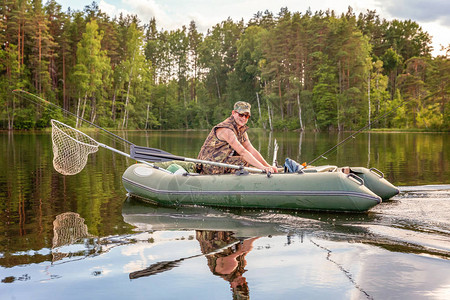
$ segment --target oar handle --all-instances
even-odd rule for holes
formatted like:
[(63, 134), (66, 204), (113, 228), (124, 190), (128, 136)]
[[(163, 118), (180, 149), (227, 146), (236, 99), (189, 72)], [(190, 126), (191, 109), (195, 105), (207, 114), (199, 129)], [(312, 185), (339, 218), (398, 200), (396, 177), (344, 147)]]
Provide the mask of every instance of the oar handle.
[(101, 143), (97, 142), (98, 145), (104, 148), (112, 151), (119, 154), (124, 156), (135, 160), (139, 162), (147, 165), (151, 167), (156, 168), (165, 172), (168, 173), (172, 174), (173, 173), (163, 168), (160, 168), (146, 161), (142, 160), (136, 159), (132, 157), (128, 154), (119, 150), (106, 145)]
[(229, 164), (217, 162), (203, 160), (190, 158), (174, 155), (160, 149), (140, 146), (135, 145), (131, 145), (130, 150), (130, 157), (134, 159), (138, 159), (148, 161), (154, 161), (154, 162), (174, 160), (205, 164), (221, 167), (237, 169), (243, 169), (249, 171), (249, 172), (264, 173), (264, 171), (256, 168), (246, 167)]
[(215, 166), (228, 168), (237, 169), (242, 169), (246, 170), (250, 172), (262, 173), (266, 173), (264, 171), (256, 168), (246, 167), (229, 164), (222, 163), (203, 160), (194, 159), (190, 158), (182, 158), (182, 160), (190, 162), (198, 163), (207, 164)]

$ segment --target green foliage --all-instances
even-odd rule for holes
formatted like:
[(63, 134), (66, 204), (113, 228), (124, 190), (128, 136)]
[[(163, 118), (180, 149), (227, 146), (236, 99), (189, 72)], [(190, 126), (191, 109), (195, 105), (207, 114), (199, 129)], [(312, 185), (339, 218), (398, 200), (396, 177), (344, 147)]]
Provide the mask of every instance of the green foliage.
[(275, 120), (273, 125), (274, 129), (279, 130), (287, 130), (291, 131), (294, 130), (299, 129), (299, 126), (298, 119), (294, 118), (288, 118), (290, 119), (285, 119), (283, 120), (279, 119)]
[(351, 8), (339, 17), (334, 11), (292, 12), (283, 7), (276, 15), (268, 11), (257, 12), (248, 24), (227, 19), (210, 28), (206, 34), (199, 33), (195, 21), (174, 31), (158, 30), (155, 17), (142, 27), (136, 16), (124, 15), (111, 19), (94, 3), (82, 11), (61, 12), (61, 6), (52, 0), (42, 6), (40, 1), (25, 0), (17, 3), (6, 2), (0, 5), (0, 33), (0, 122), (3, 128), (41, 128), (49, 125), (50, 112), (31, 109), (33, 105), (13, 98), (10, 90), (20, 87), (37, 94), (101, 126), (129, 129), (146, 129), (209, 128), (229, 116), (233, 103), (239, 100), (249, 101), (254, 109), (250, 125), (283, 130), (309, 129), (320, 130), (358, 129), (405, 100), (405, 104), (392, 113), (392, 118), (383, 120), (373, 127), (418, 128), (432, 130), (450, 130), (450, 65), (448, 56), (430, 57), (430, 37), (415, 21), (381, 20), (374, 10), (356, 17)]
[(50, 121), (51, 119), (55, 119), (59, 120), (63, 118), (63, 116), (61, 112), (60, 111), (52, 110), (48, 108), (44, 108), (42, 114), (41, 112), (40, 117), (36, 122), (36, 128), (41, 129), (51, 126)]
[(312, 99), (314, 104), (314, 108), (316, 121), (319, 128), (327, 128), (331, 127), (336, 123), (337, 111), (336, 95), (337, 91), (337, 83), (335, 79), (335, 71), (332, 67), (326, 55), (321, 52), (317, 52), (313, 55), (320, 61), (318, 69), (315, 75), (317, 82), (313, 89)]
[(16, 111), (15, 116), (14, 129), (23, 130), (27, 130), (32, 129), (34, 128), (36, 124), (35, 115), (35, 109), (32, 107), (27, 107)]
[[(90, 120), (94, 121), (97, 114), (97, 107), (102, 104), (101, 91), (106, 81), (108, 83), (108, 78), (111, 71), (110, 60), (107, 56), (105, 50), (101, 50), (101, 41), (103, 37), (103, 33), (98, 31), (98, 26), (96, 20), (86, 23), (86, 32), (82, 34), (82, 38), (77, 47), (77, 64), (75, 67), (75, 71), (73, 74), (78, 92), (78, 97), (84, 97), (83, 103), (80, 116), (84, 118), (85, 111), (90, 111)], [(86, 103), (88, 98), (91, 100), (90, 103)]]

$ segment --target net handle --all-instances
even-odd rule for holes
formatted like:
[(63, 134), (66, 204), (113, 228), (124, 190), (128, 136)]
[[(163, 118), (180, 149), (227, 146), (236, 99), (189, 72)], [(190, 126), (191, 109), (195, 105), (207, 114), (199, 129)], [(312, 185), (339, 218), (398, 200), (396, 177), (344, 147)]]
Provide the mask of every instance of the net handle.
[[(52, 128), (57, 128), (58, 132), (63, 133), (65, 138), (68, 138), (79, 144), (81, 144), (90, 147), (99, 147), (99, 146), (112, 151), (119, 154), (137, 161), (138, 162), (145, 164), (149, 166), (160, 170), (167, 173), (171, 174), (173, 173), (163, 168), (160, 168), (146, 161), (142, 160), (137, 160), (133, 158), (128, 154), (119, 150), (98, 142), (89, 136), (82, 132), (66, 124), (54, 119), (51, 120)], [(94, 144), (89, 144), (81, 141), (71, 136), (59, 127), (63, 127), (82, 135), (82, 136), (86, 138)]]

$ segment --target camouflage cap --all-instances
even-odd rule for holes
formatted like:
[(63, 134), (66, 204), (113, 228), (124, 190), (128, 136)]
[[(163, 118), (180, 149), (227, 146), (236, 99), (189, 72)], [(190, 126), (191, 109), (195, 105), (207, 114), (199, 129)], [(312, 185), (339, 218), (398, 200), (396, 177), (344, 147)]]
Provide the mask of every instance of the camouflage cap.
[(248, 103), (243, 101), (239, 101), (234, 104), (234, 110), (241, 114), (246, 113), (251, 114), (251, 105)]

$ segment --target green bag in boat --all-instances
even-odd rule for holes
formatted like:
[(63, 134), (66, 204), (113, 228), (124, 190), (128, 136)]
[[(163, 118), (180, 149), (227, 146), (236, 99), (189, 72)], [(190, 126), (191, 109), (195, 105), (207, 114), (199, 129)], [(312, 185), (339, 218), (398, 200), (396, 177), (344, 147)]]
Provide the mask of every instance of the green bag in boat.
[(185, 174), (187, 171), (181, 166), (175, 163), (172, 163), (168, 168), (167, 166), (167, 170), (175, 174)]

